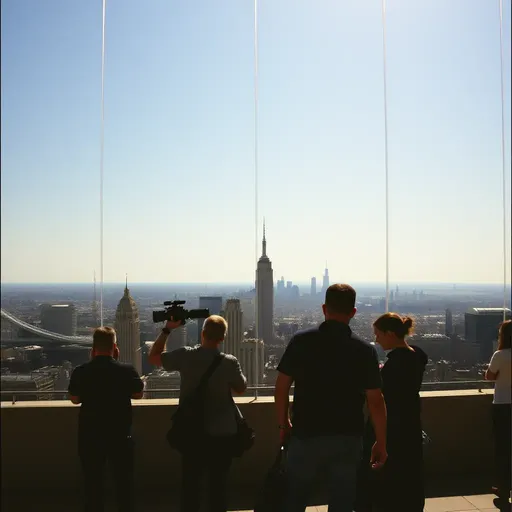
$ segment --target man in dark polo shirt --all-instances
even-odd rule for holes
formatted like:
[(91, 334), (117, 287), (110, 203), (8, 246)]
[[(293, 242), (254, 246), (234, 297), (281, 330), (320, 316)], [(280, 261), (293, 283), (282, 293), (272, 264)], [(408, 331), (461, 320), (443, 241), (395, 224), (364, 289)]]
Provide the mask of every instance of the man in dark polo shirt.
[[(290, 342), (279, 364), (275, 395), (281, 441), (285, 442), (289, 436), (287, 465), (288, 485), (287, 507), (284, 512), (304, 512), (308, 504), (309, 487), (320, 469), (327, 469), (329, 480), (329, 512), (352, 512), (355, 495), (357, 471), (361, 457), (362, 439), (364, 424), (363, 408), (366, 399), (375, 430), (377, 439), (372, 452), (372, 465), (376, 470), (383, 465), (387, 459), (386, 446), (386, 409), (382, 394), (378, 360), (374, 347), (364, 342), (352, 333), (348, 323), (356, 312), (355, 306), (356, 292), (351, 286), (343, 284), (334, 284), (328, 288), (323, 309), (325, 321), (316, 328), (297, 333)], [(289, 391), (294, 382), (295, 388), (292, 416), (290, 421), (289, 404)]]
[(119, 355), (115, 330), (106, 326), (95, 329), (90, 361), (78, 367), (73, 371), (68, 389), (71, 401), (75, 404), (81, 404), (79, 415), (78, 444), (85, 485), (85, 511), (98, 512), (104, 511), (103, 494), (103, 473), (107, 460), (114, 481), (119, 512), (130, 512), (134, 511), (133, 498), (133, 445), (131, 435), (132, 414), (131, 399), (138, 399), (143, 397), (143, 383), (134, 367), (130, 365), (116, 362)]

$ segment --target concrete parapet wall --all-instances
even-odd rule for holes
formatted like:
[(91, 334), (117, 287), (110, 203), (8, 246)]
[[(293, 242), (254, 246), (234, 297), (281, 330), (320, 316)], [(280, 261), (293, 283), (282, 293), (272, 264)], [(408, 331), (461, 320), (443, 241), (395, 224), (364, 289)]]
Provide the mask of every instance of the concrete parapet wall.
[[(2, 471), (2, 488), (9, 492), (35, 492), (39, 490), (72, 490), (80, 488), (81, 478), (76, 446), (78, 407), (64, 401), (40, 402), (3, 403), (1, 413)], [(491, 392), (461, 391), (422, 393), (424, 427), (432, 440), (425, 453), (426, 478), (442, 479), (471, 477), (489, 471), (493, 464), (493, 449), (491, 415)], [(136, 477), (138, 486), (145, 491), (160, 488), (177, 489), (180, 479), (180, 457), (167, 446), (165, 439), (171, 416), (177, 405), (176, 400), (143, 400), (134, 403), (134, 436), (136, 440)], [(272, 398), (249, 399), (243, 398), (238, 400), (241, 411), (257, 433), (257, 444), (242, 459), (236, 460), (231, 475), (232, 485), (257, 490), (276, 453), (278, 442), (274, 405)]]

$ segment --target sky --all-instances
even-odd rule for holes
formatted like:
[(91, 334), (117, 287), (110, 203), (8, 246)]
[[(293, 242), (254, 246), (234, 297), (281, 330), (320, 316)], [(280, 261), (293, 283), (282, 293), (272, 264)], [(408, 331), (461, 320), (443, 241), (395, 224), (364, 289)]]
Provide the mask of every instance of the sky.
[[(383, 282), (386, 274), (385, 165), (382, 16), (380, 0), (258, 0), (258, 149), (255, 153), (254, 0), (107, 0), (106, 25), (104, 170), (104, 282), (151, 282), (250, 282), (253, 278), (264, 216), (275, 277), (302, 283), (321, 276), (327, 261), (332, 281)], [(392, 282), (503, 283), (501, 110), (498, 0), (388, 0), (386, 13), (389, 204), (389, 277)], [(64, 0), (3, 0), (1, 4), (1, 73), (2, 79), (1, 160), (1, 282), (92, 282), (94, 271), (100, 279), (101, 1), (71, 2)], [(507, 244), (510, 249), (510, 18), (510, 1), (504, 0)], [(255, 155), (258, 161), (257, 213), (255, 206)], [(510, 283), (510, 251), (507, 274)]]

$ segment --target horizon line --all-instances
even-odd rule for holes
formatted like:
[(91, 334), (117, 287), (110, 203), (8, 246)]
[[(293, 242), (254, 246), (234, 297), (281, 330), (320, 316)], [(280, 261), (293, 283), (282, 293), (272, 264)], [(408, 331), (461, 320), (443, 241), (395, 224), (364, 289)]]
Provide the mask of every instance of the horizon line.
[[(195, 285), (199, 286), (218, 285), (246, 285), (254, 287), (256, 285), (250, 281), (171, 281), (167, 282), (157, 281), (133, 281), (128, 285), (153, 285), (157, 286), (180, 285)], [(456, 282), (450, 281), (419, 281), (407, 280), (405, 281), (392, 281), (393, 286), (408, 285), (414, 284), (417, 285), (430, 285), (434, 284), (439, 285), (455, 286), (460, 285), (470, 285), (503, 286), (503, 282), (497, 281), (490, 282), (476, 281), (460, 281)], [(93, 285), (94, 281), (64, 281), (60, 282), (42, 281), (23, 282), (15, 281), (2, 281), (0, 286), (9, 285), (19, 285), (23, 286), (30, 285)], [(352, 281), (352, 283), (360, 285), (381, 285), (385, 286), (385, 281)], [(125, 281), (104, 281), (103, 285), (125, 285)], [(293, 281), (294, 283), (303, 284), (310, 284), (309, 280), (307, 281)], [(510, 287), (512, 283), (506, 283), (505, 287)], [(343, 282), (341, 281), (332, 281), (335, 282)]]

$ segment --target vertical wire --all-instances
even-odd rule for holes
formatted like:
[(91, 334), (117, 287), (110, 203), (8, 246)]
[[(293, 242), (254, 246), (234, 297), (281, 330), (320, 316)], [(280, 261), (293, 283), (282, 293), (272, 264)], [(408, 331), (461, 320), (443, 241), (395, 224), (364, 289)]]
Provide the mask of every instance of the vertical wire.
[[(255, 209), (254, 213), (255, 217), (255, 261), (256, 267), (258, 260), (258, 206), (259, 198), (258, 194), (259, 178), (259, 167), (258, 154), (259, 150), (258, 143), (258, 102), (259, 98), (258, 81), (258, 0), (254, 0), (254, 180), (255, 194), (254, 201)], [(256, 275), (255, 320), (256, 358), (255, 398), (258, 399), (258, 388), (259, 380), (258, 373), (259, 369), (258, 352), (259, 337), (258, 326), (258, 298), (257, 273)]]
[(384, 105), (384, 125), (385, 159), (385, 247), (386, 285), (385, 308), (387, 313), (389, 310), (389, 229), (389, 181), (388, 158), (388, 126), (387, 103), (387, 67), (386, 34), (386, 0), (382, 0), (383, 54), (383, 83)]
[[(255, 224), (254, 228), (255, 234), (255, 263), (257, 266), (258, 258), (258, 204), (259, 200), (258, 193), (259, 178), (258, 173), (259, 169), (258, 154), (258, 84), (258, 0), (254, 0), (254, 220)], [(257, 321), (257, 298), (256, 296), (255, 305), (255, 336), (258, 340)]]
[(104, 276), (104, 257), (103, 252), (104, 248), (103, 244), (104, 240), (104, 212), (103, 205), (104, 183), (104, 87), (105, 65), (105, 31), (106, 9), (106, 0), (103, 0), (102, 17), (102, 33), (101, 66), (101, 124), (100, 147), (100, 325), (103, 326), (104, 317), (103, 314), (103, 298)]
[(502, 227), (503, 231), (502, 235), (503, 251), (503, 321), (506, 321), (507, 291), (507, 269), (506, 216), (506, 164), (505, 141), (505, 101), (504, 97), (505, 93), (504, 88), (504, 55), (503, 32), (503, 1), (499, 0), (500, 49), (501, 93), (501, 139), (502, 161)]

